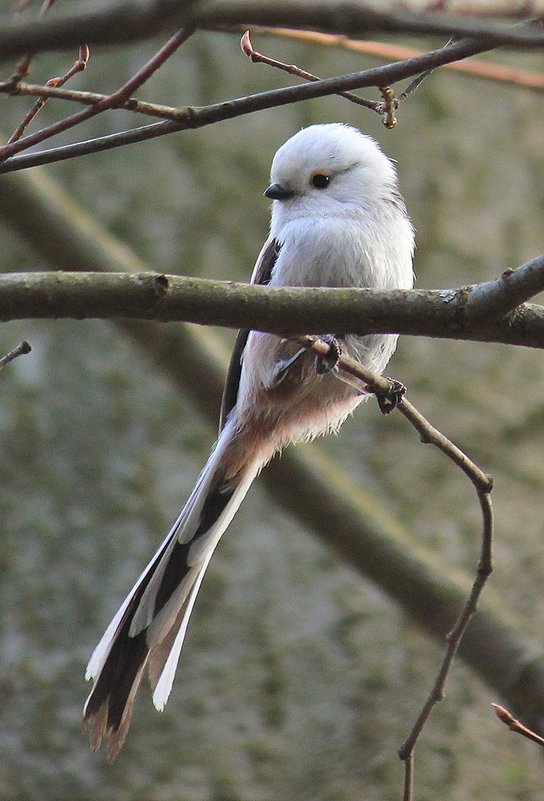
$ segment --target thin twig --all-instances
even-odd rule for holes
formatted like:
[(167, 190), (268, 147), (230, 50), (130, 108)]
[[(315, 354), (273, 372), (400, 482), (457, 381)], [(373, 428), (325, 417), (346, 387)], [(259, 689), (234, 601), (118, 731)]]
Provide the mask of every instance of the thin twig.
[[(89, 55), (89, 48), (86, 44), (80, 46), (78, 59), (74, 63), (70, 69), (62, 76), (50, 79), (46, 82), (46, 87), (51, 87), (60, 88), (72, 77), (85, 69), (88, 63)], [(48, 95), (42, 95), (25, 116), (20, 124), (8, 140), (8, 144), (19, 140), (23, 135), (28, 126), (46, 104), (48, 100)], [(17, 91), (15, 87), (12, 93)]]
[[(416, 91), (423, 82), (425, 80), (434, 72), (434, 69), (429, 69), (414, 78), (404, 91), (399, 94), (398, 99), (398, 106), (402, 103), (412, 94)], [(444, 46), (446, 49), (456, 42), (455, 38), (450, 38)]]
[(0, 371), (8, 364), (20, 356), (28, 353), (31, 351), (31, 347), (29, 343), (24, 339), (20, 344), (6, 354), (0, 358)]
[[(31, 63), (34, 55), (34, 51), (30, 51), (22, 56), (19, 62), (17, 63), (16, 68), (10, 79), (10, 83), (14, 86), (23, 78), (27, 76), (30, 72)], [(19, 0), (16, 7), (15, 12), (18, 14), (28, 10), (30, 4), (30, 0)], [(50, 9), (56, 0), (43, 0), (40, 12), (40, 16), (44, 16)]]
[(413, 797), (414, 781), (414, 757), (412, 753), (405, 761), (405, 773), (403, 791), (403, 801), (412, 801)]
[[(492, 488), (492, 479), (485, 473), (456, 446), (428, 422), (395, 386), (396, 382), (373, 373), (348, 356), (340, 355), (336, 368), (361, 380), (368, 391), (388, 400), (416, 429), (423, 443), (434, 445), (465, 473), (475, 488), (480, 504), (483, 519), (480, 554), (476, 575), (471, 590), (453, 627), (447, 635), (447, 644), (441, 664), (430, 692), (408, 736), (399, 749), (399, 756), (405, 765), (404, 801), (413, 801), (413, 768), (414, 754), (417, 741), (436, 704), (443, 699), (446, 679), (465, 632), (477, 608), (477, 604), (492, 568), (493, 509), (490, 495)], [(297, 340), (323, 358), (331, 353), (330, 345), (314, 337), (304, 337)]]
[[(4, 93), (16, 95), (46, 97), (65, 100), (91, 106), (107, 100), (111, 96), (93, 92), (69, 89), (52, 85), (31, 84), (22, 81), (13, 86), (10, 80), (6, 81), (0, 81), (0, 93)], [(128, 100), (112, 105), (112, 107), (163, 119), (177, 119), (183, 111), (175, 107), (141, 101), (131, 96)]]
[[(245, 55), (248, 56), (253, 63), (261, 63), (284, 71), (291, 74), (313, 82), (321, 80), (318, 76), (300, 68), (294, 64), (288, 64), (262, 54), (255, 50), (252, 45), (250, 37), (250, 33), (247, 29), (243, 35), (240, 42), (241, 48)], [(379, 103), (361, 98), (349, 91), (342, 91), (337, 94), (354, 103), (380, 113), (379, 108)]]
[[(383, 116), (383, 122), (386, 128), (391, 129), (395, 127), (397, 123), (395, 112), (401, 103), (409, 97), (434, 70), (430, 69), (418, 75), (402, 93), (397, 98), (391, 86), (380, 86), (379, 89), (382, 95), (382, 101), (371, 101), (361, 98), (349, 91), (344, 91), (337, 93), (341, 96), (356, 104), (361, 105)], [(250, 37), (250, 32), (246, 30), (241, 38), (241, 49), (249, 57), (253, 63), (262, 63), (280, 69), (309, 81), (319, 81), (320, 78), (293, 64), (288, 64), (262, 54), (253, 48)], [(452, 39), (444, 46), (448, 48), (452, 43)]]
[(128, 100), (132, 93), (150, 78), (153, 73), (171, 56), (174, 51), (186, 41), (194, 32), (194, 28), (184, 28), (172, 37), (167, 42), (133, 77), (111, 95), (107, 97), (102, 101), (88, 108), (17, 141), (0, 148), (0, 160), (4, 160), (16, 153), (35, 145), (57, 134), (67, 130), (102, 112)]
[(514, 717), (507, 709), (496, 703), (492, 703), (498, 718), (503, 723), (512, 731), (519, 734), (543, 747), (544, 747), (544, 738), (527, 727)]

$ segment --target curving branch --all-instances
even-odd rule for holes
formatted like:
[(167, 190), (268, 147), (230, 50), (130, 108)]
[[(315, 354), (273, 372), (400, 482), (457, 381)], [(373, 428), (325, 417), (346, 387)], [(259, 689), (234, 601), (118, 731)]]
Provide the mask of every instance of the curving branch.
[[(414, 754), (416, 745), (433, 709), (444, 697), (446, 680), (455, 657), (475, 613), (486, 582), (492, 571), (493, 511), (491, 496), (493, 484), (491, 477), (481, 470), (470, 458), (439, 431), (406, 399), (404, 387), (396, 382), (374, 373), (353, 359), (340, 353), (335, 365), (340, 372), (345, 372), (363, 382), (368, 390), (376, 395), (383, 413), (397, 409), (419, 433), (422, 443), (434, 445), (462, 470), (473, 485), (480, 504), (482, 515), (482, 527), (480, 555), (475, 578), (453, 626), (446, 638), (447, 643), (441, 664), (428, 696), (409, 734), (399, 749), (399, 756), (405, 765), (405, 779), (403, 801), (413, 801)], [(303, 346), (311, 349), (322, 358), (330, 357), (331, 345), (321, 340), (306, 336), (302, 341)]]
[(153, 273), (40, 272), (0, 274), (0, 319), (61, 318), (145, 319), (160, 322), (178, 321), (271, 331), (279, 334), (310, 331), (315, 334), (335, 331), (361, 334), (393, 333), (519, 345), (544, 349), (544, 306), (521, 303), (544, 289), (544, 256), (540, 256), (515, 271), (507, 270), (496, 280), (450, 290), (400, 290), (382, 291), (369, 289), (274, 287)]

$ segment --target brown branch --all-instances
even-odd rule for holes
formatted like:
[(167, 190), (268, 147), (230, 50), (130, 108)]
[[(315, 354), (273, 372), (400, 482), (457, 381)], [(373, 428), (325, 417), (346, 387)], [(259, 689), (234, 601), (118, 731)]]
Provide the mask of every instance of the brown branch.
[[(18, 140), (24, 133), (29, 124), (36, 116), (47, 102), (46, 98), (41, 97), (27, 114), (8, 140), (8, 143)], [(80, 46), (79, 51), (79, 58), (68, 72), (61, 78), (52, 79), (59, 85), (66, 82), (74, 73), (85, 69), (89, 55), (87, 46)], [(17, 65), (15, 73), (11, 77), (9, 82), (13, 88), (22, 78), (29, 74), (31, 62), (33, 57), (33, 53), (27, 53)], [(45, 15), (51, 8), (56, 0), (43, 0), (39, 15)], [(17, 8), (17, 12), (21, 12), (28, 9), (28, 3), (20, 3)]]
[(498, 718), (503, 723), (512, 731), (519, 734), (543, 747), (544, 747), (544, 738), (525, 726), (518, 720), (506, 709), (500, 705), (495, 703), (492, 703)]
[(496, 318), (503, 317), (540, 292), (544, 290), (544, 258), (538, 257), (515, 270), (507, 269), (496, 279), (478, 284), (473, 287), (467, 300), (467, 312), (472, 316), (479, 316), (483, 313)]
[[(10, 77), (10, 83), (15, 84), (21, 79), (29, 74), (32, 60), (34, 54), (30, 52), (25, 54), (16, 66), (15, 73)], [(19, 0), (15, 9), (15, 13), (18, 14), (28, 10), (30, 5), (30, 0)], [(41, 16), (45, 15), (50, 9), (56, 0), (43, 0), (40, 12)]]
[[(78, 103), (84, 105), (94, 105), (111, 98), (111, 96), (93, 92), (68, 89), (54, 85), (32, 84), (20, 81), (14, 87), (11, 80), (0, 82), (0, 93), (27, 96), (49, 97)], [(121, 109), (164, 119), (177, 119), (180, 115), (180, 108), (142, 101), (130, 96), (129, 100), (112, 104), (112, 108)]]
[[(456, 446), (426, 420), (416, 408), (408, 401), (403, 392), (400, 396), (394, 382), (374, 373), (352, 359), (341, 354), (335, 368), (362, 381), (368, 391), (374, 393), (379, 398), (391, 400), (391, 392), (395, 393), (391, 403), (415, 428), (423, 443), (434, 445), (462, 470), (472, 483), (477, 494), (483, 518), (480, 555), (476, 575), (470, 592), (451, 631), (447, 635), (447, 644), (441, 664), (430, 692), (408, 736), (399, 749), (399, 756), (405, 765), (404, 801), (413, 801), (413, 791), (414, 752), (418, 740), (435, 706), (443, 699), (446, 680), (467, 628), (477, 609), (477, 604), (492, 569), (493, 509), (490, 494), (493, 486), (491, 478), (485, 473)], [(298, 341), (322, 357), (330, 356), (331, 348), (329, 344), (313, 337), (305, 337)]]
[(51, 125), (42, 130), (6, 145), (0, 148), (0, 160), (4, 160), (16, 153), (35, 145), (59, 133), (63, 132), (100, 113), (128, 100), (132, 93), (150, 78), (153, 73), (193, 34), (194, 28), (184, 28), (173, 36), (135, 75), (115, 92), (96, 104), (67, 118)]

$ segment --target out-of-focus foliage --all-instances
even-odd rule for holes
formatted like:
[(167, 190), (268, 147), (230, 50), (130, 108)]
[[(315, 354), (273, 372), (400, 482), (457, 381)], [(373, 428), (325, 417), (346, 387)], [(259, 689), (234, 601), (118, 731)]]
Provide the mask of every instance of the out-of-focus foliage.
[[(104, 322), (6, 323), (0, 331), (3, 352), (25, 336), (34, 350), (0, 375), (0, 508), (3, 530), (0, 650), (0, 794), (16, 799), (150, 799), (194, 801), (337, 801), (399, 798), (402, 770), (395, 753), (425, 695), (441, 654), (381, 592), (346, 568), (255, 487), (218, 550), (200, 594), (172, 697), (163, 715), (154, 712), (144, 686), (126, 746), (113, 767), (89, 751), (80, 729), (84, 665), (104, 628), (190, 490), (214, 437), (195, 409), (114, 325)], [(226, 278), (247, 278), (267, 228), (268, 204), (261, 196), (273, 152), (296, 128), (315, 121), (345, 120), (372, 134), (398, 162), (402, 188), (418, 231), (417, 274), (419, 286), (446, 287), (487, 279), (543, 250), (542, 102), (535, 95), (443, 74), (431, 77), (403, 109), (397, 129), (388, 133), (375, 116), (336, 97), (287, 107), (47, 168), (83, 206), (157, 270)], [(421, 410), (495, 476), (497, 524), (495, 588), (525, 631), (542, 638), (544, 564), (542, 557), (543, 434), (542, 353), (505, 347), (404, 338), (389, 372), (404, 381)], [(382, 418), (371, 403), (333, 440), (322, 443), (427, 544), (442, 555), (444, 567), (475, 568), (480, 522), (472, 490), (444, 459), (423, 446), (399, 416)], [(541, 754), (495, 722), (489, 691), (459, 662), (450, 677), (448, 695), (425, 732), (418, 753), (417, 778), (419, 800), (485, 798), (535, 801), (543, 794)], [(139, 94), (156, 102), (202, 104), (283, 84), (287, 77), (248, 62), (240, 53), (236, 37), (198, 33)], [(93, 53), (88, 70), (73, 85), (98, 91), (113, 90), (152, 54), (153, 44)], [(327, 76), (364, 67), (353, 55), (270, 40), (257, 43), (275, 56)], [(42, 258), (3, 227), (1, 270), (42, 269)], [(86, 136), (135, 123), (131, 115), (116, 112), (90, 122)], [(36, 58), (33, 81), (64, 71), (64, 55)], [(3, 98), (2, 127), (14, 127), (29, 101)], [(541, 55), (499, 57), (541, 70)], [(39, 125), (60, 110), (50, 105)]]

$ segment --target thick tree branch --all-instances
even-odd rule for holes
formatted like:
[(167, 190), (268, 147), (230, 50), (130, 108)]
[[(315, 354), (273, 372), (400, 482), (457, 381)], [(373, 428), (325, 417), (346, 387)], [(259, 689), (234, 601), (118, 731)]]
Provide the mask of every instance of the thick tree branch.
[(117, 2), (97, 2), (78, 3), (78, 11), (57, 16), (50, 15), (39, 19), (23, 19), (19, 16), (5, 15), (0, 16), (0, 58), (9, 57), (26, 53), (66, 49), (77, 46), (83, 41), (89, 44), (109, 44), (130, 42), (148, 38), (164, 30), (174, 31), (178, 26), (175, 21), (179, 13), (179, 6), (184, 8), (182, 16), (186, 17), (192, 2), (187, 0), (182, 3), (177, 0), (124, 0)]
[[(495, 281), (449, 290), (404, 290), (386, 291), (346, 288), (305, 288), (271, 287), (180, 276), (167, 276), (149, 272), (129, 275), (74, 272), (5, 274), (0, 276), (0, 319), (61, 318), (145, 319), (163, 322), (178, 321), (271, 331), (280, 334), (308, 332), (394, 333), (502, 343), (544, 348), (544, 308), (535, 304), (517, 305), (544, 288), (544, 259), (543, 255), (512, 272), (507, 271)], [(514, 308), (516, 313), (505, 317)]]
[[(13, 20), (9, 15), (0, 17), (0, 58), (35, 52), (75, 47), (83, 40), (90, 44), (110, 44), (127, 42), (149, 37), (161, 31), (172, 31), (185, 24), (200, 27), (216, 27), (220, 25), (251, 25), (256, 24), (329, 31), (354, 36), (371, 32), (402, 33), (478, 38), (489, 47), (504, 45), (523, 47), (543, 46), (544, 36), (536, 30), (529, 31), (494, 22), (437, 13), (377, 10), (362, 0), (280, 0), (270, 5), (257, 0), (215, 0), (211, 2), (196, 2), (173, 0), (134, 0), (130, 2), (81, 3), (77, 12), (30, 21)], [(525, 16), (542, 13), (542, 4), (536, 1), (524, 5)], [(513, 9), (517, 16), (523, 9)]]

